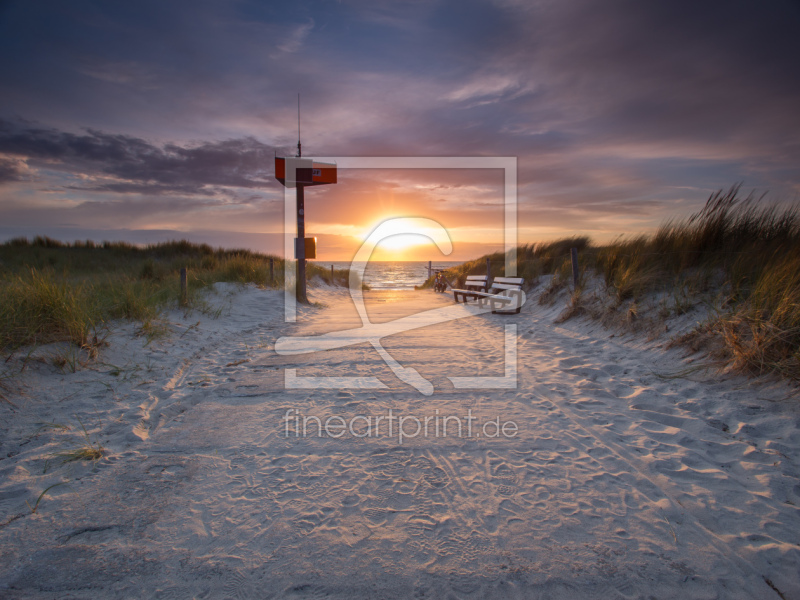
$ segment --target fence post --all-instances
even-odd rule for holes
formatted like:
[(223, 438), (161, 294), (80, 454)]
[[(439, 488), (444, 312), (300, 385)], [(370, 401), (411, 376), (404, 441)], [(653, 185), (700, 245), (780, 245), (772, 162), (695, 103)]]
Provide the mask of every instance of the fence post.
[(274, 285), (274, 258), (270, 258), (269, 260), (270, 268), (270, 286)]
[(428, 261), (428, 279), (431, 279), (432, 275), (432, 261)]
[(334, 275), (334, 265), (331, 265), (331, 285), (333, 285), (335, 284)]
[(487, 284), (489, 283), (488, 280), (491, 276), (491, 260), (487, 256), (486, 261), (486, 268), (487, 280)]
[(180, 269), (180, 306), (186, 306), (188, 302), (188, 294), (187, 273), (187, 269), (184, 267)]
[(571, 250), (571, 261), (572, 265), (573, 285), (573, 290), (577, 290), (578, 286), (579, 275), (578, 262), (578, 250), (574, 246)]

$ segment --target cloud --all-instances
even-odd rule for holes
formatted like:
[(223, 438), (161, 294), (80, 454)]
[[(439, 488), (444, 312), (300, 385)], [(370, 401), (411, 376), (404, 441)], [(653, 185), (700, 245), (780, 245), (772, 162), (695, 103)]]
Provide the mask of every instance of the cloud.
[(510, 92), (518, 92), (521, 87), (517, 78), (512, 76), (489, 75), (489, 76), (476, 78), (458, 89), (447, 94), (446, 99), (456, 102), (460, 102), (468, 100), (489, 101), (497, 101)]
[(295, 27), (290, 33), (285, 41), (278, 45), (278, 49), (286, 53), (296, 53), (302, 46), (315, 24), (313, 19), (309, 18), (308, 22)]
[(122, 134), (111, 134), (90, 129), (83, 134), (75, 134), (51, 128), (34, 127), (26, 123), (0, 120), (0, 153), (25, 159), (31, 166), (81, 175), (86, 183), (75, 187), (85, 190), (164, 195), (173, 193), (207, 195), (214, 193), (211, 187), (248, 188), (268, 188), (276, 185), (271, 178), (273, 152), (271, 148), (251, 137), (214, 142), (204, 142), (190, 146), (171, 144), (157, 146), (139, 138)]
[(0, 184), (22, 180), (21, 174), (18, 165), (18, 161), (0, 157)]
[(158, 88), (156, 75), (147, 66), (135, 61), (111, 61), (95, 57), (91, 57), (83, 60), (76, 70), (90, 77), (103, 81), (115, 84), (127, 86), (139, 90), (145, 89), (149, 90)]

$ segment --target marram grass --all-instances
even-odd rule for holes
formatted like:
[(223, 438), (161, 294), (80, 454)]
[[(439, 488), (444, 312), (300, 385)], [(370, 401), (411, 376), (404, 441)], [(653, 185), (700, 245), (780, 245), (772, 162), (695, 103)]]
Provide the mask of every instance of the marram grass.
[[(67, 244), (41, 236), (33, 239), (17, 238), (0, 245), (0, 351), (7, 353), (21, 347), (65, 341), (90, 350), (98, 330), (114, 318), (140, 321), (147, 332), (164, 309), (178, 306), (180, 293), (179, 272), (184, 266), (188, 272), (189, 308), (203, 308), (203, 303), (197, 292), (217, 282), (251, 283), (265, 287), (283, 286), (285, 264), (283, 259), (246, 250), (213, 249), (209, 245), (178, 241), (140, 247), (122, 242), (78, 242)], [(330, 269), (308, 262), (307, 273), (310, 284), (320, 280), (328, 284), (347, 285), (349, 274), (348, 270), (335, 270), (332, 279)]]
[[(800, 380), (800, 214), (798, 205), (786, 207), (765, 203), (764, 196), (740, 196), (740, 185), (713, 193), (699, 212), (685, 219), (667, 221), (654, 233), (597, 245), (583, 236), (516, 247), (516, 273), (534, 288), (542, 275), (553, 275), (539, 294), (539, 304), (553, 304), (567, 290), (572, 292), (570, 248), (578, 248), (581, 273), (578, 289), (584, 288), (586, 274), (593, 274), (604, 283), (603, 311), (584, 311), (582, 294), (570, 296), (561, 320), (586, 313), (605, 320), (610, 312), (619, 313), (618, 322), (633, 323), (638, 321), (643, 300), (649, 294), (659, 294), (672, 300), (662, 305), (661, 316), (684, 313), (694, 304), (714, 294), (720, 296), (723, 308), (693, 334), (683, 339), (694, 347), (703, 346), (725, 365), (739, 372), (758, 374), (775, 373), (793, 380)], [(455, 286), (462, 287), (468, 274), (486, 275), (486, 258), (490, 259), (492, 276), (504, 276), (505, 254), (497, 252), (446, 270), (444, 275)], [(430, 287), (434, 283), (430, 280), (422, 287)]]

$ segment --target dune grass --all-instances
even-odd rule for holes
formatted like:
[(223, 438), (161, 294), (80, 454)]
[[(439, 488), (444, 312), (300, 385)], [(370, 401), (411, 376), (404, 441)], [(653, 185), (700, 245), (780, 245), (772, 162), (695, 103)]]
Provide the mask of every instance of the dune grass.
[[(702, 327), (710, 351), (718, 353), (723, 362), (738, 371), (759, 374), (773, 372), (800, 381), (800, 217), (797, 206), (783, 207), (764, 203), (764, 196), (741, 198), (739, 185), (711, 195), (703, 209), (685, 220), (668, 222), (652, 236), (617, 242), (597, 249), (594, 268), (604, 276), (607, 288), (620, 301), (640, 298), (649, 293), (669, 290), (682, 293), (684, 299), (714, 292), (719, 298), (717, 313)], [(681, 299), (676, 297), (675, 310), (680, 311)]]
[[(124, 242), (85, 242), (65, 243), (45, 237), (17, 238), (0, 245), (0, 350), (5, 354), (21, 347), (56, 342), (67, 342), (91, 352), (97, 341), (98, 330), (114, 319), (128, 319), (142, 322), (143, 330), (150, 329), (162, 310), (178, 305), (180, 290), (179, 272), (182, 267), (187, 267), (188, 279), (189, 308), (203, 306), (197, 292), (217, 282), (253, 283), (265, 287), (282, 287), (285, 267), (283, 259), (246, 250), (214, 249), (205, 244), (176, 241), (140, 247)], [(329, 269), (308, 263), (307, 273), (310, 283), (316, 278), (335, 285), (344, 285), (349, 276), (348, 270), (335, 270), (333, 280)], [(270, 279), (270, 258), (274, 266), (274, 277)]]
[[(653, 235), (642, 235), (597, 246), (583, 236), (517, 247), (517, 274), (534, 288), (542, 275), (553, 275), (539, 294), (539, 303), (551, 304), (566, 291), (569, 296), (561, 320), (587, 312), (601, 318), (613, 312), (621, 322), (633, 323), (639, 320), (642, 301), (651, 296), (663, 297), (661, 318), (684, 313), (703, 299), (715, 298), (716, 310), (708, 321), (679, 342), (703, 349), (736, 371), (754, 374), (776, 373), (800, 381), (800, 215), (797, 205), (785, 207), (765, 202), (764, 196), (741, 196), (740, 184), (711, 194), (702, 210), (684, 219), (665, 222)], [(492, 276), (504, 275), (504, 253), (494, 253), (447, 270), (444, 275), (454, 284), (462, 287), (468, 274), (486, 274), (486, 257), (492, 261)], [(604, 311), (583, 311), (585, 282), (589, 276), (602, 280)], [(569, 249), (578, 248), (581, 273), (577, 290), (573, 290)]]
[(49, 486), (42, 491), (37, 498), (33, 506), (26, 500), (26, 503), (31, 512), (31, 514), (35, 514), (41, 501), (48, 491), (56, 487), (64, 485), (68, 485), (68, 482), (61, 481), (63, 482), (58, 482)]
[(57, 453), (54, 457), (61, 460), (62, 464), (77, 461), (89, 460), (96, 461), (103, 457), (105, 453), (105, 448), (101, 445), (99, 441), (93, 441), (82, 421), (76, 417), (82, 429), (81, 441), (75, 444), (68, 450)]

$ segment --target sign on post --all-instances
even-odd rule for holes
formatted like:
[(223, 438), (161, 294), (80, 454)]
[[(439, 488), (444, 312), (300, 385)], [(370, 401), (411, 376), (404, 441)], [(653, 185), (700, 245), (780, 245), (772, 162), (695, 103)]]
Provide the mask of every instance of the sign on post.
[(298, 185), (313, 186), (337, 183), (337, 164), (316, 162), (311, 158), (275, 157), (275, 176), (285, 187), (294, 187)]
[[(295, 259), (316, 259), (316, 237), (302, 239), (295, 238)], [(301, 257), (301, 250), (303, 254)]]

